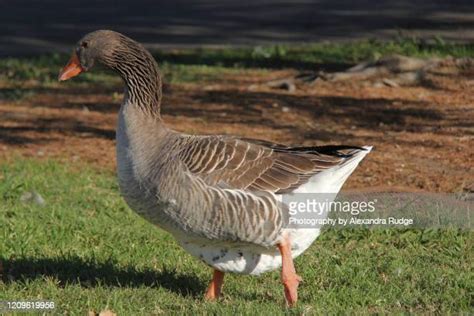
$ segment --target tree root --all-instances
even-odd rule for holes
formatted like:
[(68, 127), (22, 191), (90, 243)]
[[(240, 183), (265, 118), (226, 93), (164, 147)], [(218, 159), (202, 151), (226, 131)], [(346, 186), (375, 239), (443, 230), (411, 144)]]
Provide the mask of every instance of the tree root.
[(275, 80), (266, 83), (266, 87), (284, 89), (291, 92), (296, 90), (296, 84), (307, 83), (311, 84), (321, 80), (330, 82), (349, 81), (355, 82), (360, 81), (370, 82), (375, 86), (388, 86), (392, 87), (421, 85), (436, 86), (436, 81), (433, 77), (440, 76), (444, 77), (458, 75), (474, 75), (474, 58), (455, 58), (451, 57), (443, 58), (429, 58), (425, 59), (398, 55), (388, 55), (374, 61), (366, 61), (358, 64), (342, 72), (327, 73), (322, 71), (317, 72), (301, 73), (294, 77)]

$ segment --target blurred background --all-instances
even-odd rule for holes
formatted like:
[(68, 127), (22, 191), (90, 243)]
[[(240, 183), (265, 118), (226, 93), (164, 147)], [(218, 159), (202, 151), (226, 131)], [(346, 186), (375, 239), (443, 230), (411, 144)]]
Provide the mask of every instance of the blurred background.
[[(124, 89), (119, 76), (99, 66), (62, 84), (56, 80), (77, 41), (87, 32), (106, 28), (122, 32), (147, 46), (159, 64), (163, 78), (162, 118), (171, 128), (191, 134), (230, 134), (301, 146), (336, 145), (371, 145), (375, 147), (344, 185), (344, 192), (396, 192), (446, 194), (453, 200), (472, 201), (474, 189), (474, 1), (343, 0), (253, 1), (116, 1), (0, 0), (0, 299), (50, 299), (57, 303), (57, 313), (99, 315), (216, 314), (280, 314), (284, 312), (278, 271), (258, 278), (229, 276), (222, 302), (208, 304), (200, 299), (211, 273), (202, 263), (183, 252), (170, 235), (146, 223), (125, 205), (119, 192), (115, 175), (115, 127)], [(308, 251), (296, 260), (297, 269), (304, 280), (295, 314), (472, 314), (472, 251), (474, 232), (460, 227), (443, 228), (327, 229)]]
[(473, 1), (465, 0), (442, 1), (438, 0), (411, 1), (407, 0), (391, 1), (310, 0), (288, 1), (233, 1), (229, 0), (217, 1), (163, 1), (142, 0), (132, 1), (101, 0), (69, 1), (50, 0), (38, 1), (18, 0), (14, 1), (0, 1), (0, 55), (31, 55), (39, 53), (65, 51), (83, 34), (98, 29), (109, 28), (127, 34), (151, 47), (174, 47), (240, 45), (256, 45), (278, 43), (301, 43), (327, 41), (345, 41), (370, 38), (383, 39), (393, 39), (399, 36), (413, 37), (430, 40), (437, 36), (449, 41), (466, 42), (474, 40)]

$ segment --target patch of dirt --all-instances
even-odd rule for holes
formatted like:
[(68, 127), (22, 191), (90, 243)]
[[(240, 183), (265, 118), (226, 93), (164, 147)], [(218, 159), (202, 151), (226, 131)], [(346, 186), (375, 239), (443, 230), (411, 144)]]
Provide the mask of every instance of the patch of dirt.
[[(436, 85), (419, 87), (396, 87), (368, 85), (363, 81), (344, 81), (340, 82), (322, 81), (299, 86), (291, 92), (272, 88), (260, 83), (296, 75), (294, 70), (286, 70), (235, 76), (203, 85), (193, 84), (166, 85), (164, 89), (163, 114), (165, 122), (175, 129), (189, 133), (227, 133), (303, 146), (331, 144), (374, 145), (375, 149), (364, 161), (347, 183), (345, 189), (381, 188), (387, 190), (418, 190), (436, 192), (459, 192), (474, 184), (474, 76), (451, 74), (437, 79)], [(6, 158), (19, 154), (34, 157), (53, 157), (72, 162), (85, 161), (98, 167), (111, 169), (115, 167), (115, 125), (121, 97), (121, 86), (109, 88), (73, 86), (67, 83), (46, 88), (25, 85), (24, 91), (34, 93), (20, 101), (0, 100), (0, 156)], [(0, 90), (8, 88), (0, 84)]]

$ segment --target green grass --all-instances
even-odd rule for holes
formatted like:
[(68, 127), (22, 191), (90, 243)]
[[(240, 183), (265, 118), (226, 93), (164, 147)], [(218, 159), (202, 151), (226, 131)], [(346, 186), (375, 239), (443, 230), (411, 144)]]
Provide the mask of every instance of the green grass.
[(155, 57), (159, 60), (165, 60), (170, 63), (197, 64), (216, 65), (220, 66), (245, 68), (249, 67), (258, 68), (293, 68), (314, 70), (318, 67), (329, 68), (336, 67), (340, 68), (369, 59), (376, 59), (389, 54), (399, 54), (417, 57), (444, 57), (448, 56), (459, 57), (474, 57), (474, 44), (455, 44), (445, 42), (441, 39), (437, 39), (434, 43), (426, 43), (416, 39), (400, 39), (395, 41), (385, 41), (369, 40), (346, 43), (319, 43), (300, 45), (285, 45), (261, 46), (246, 48), (202, 49), (192, 49), (167, 52), (156, 52)]
[[(0, 83), (4, 84), (6, 88), (0, 89), (0, 100), (20, 101), (32, 97), (39, 91), (43, 89), (54, 89), (61, 88), (57, 80), (58, 72), (67, 62), (68, 56), (64, 55), (55, 54), (53, 55), (46, 55), (33, 58), (10, 58), (0, 59)], [(249, 70), (237, 68), (230, 68), (221, 66), (176, 64), (165, 61), (160, 63), (160, 67), (165, 83), (169, 84), (180, 83), (203, 83), (215, 81), (223, 76), (229, 76), (237, 74), (245, 74)], [(100, 65), (98, 65), (94, 71), (82, 74), (61, 87), (86, 87), (94, 85), (103, 88), (121, 86), (121, 80), (116, 74)], [(30, 84), (25, 87), (25, 83)]]
[[(439, 38), (434, 43), (428, 43), (415, 39), (402, 39), (384, 42), (375, 40), (369, 40), (346, 43), (318, 43), (302, 45), (280, 45), (239, 48), (232, 47), (219, 49), (188, 49), (168, 51), (157, 51), (153, 54), (161, 66), (166, 82), (200, 82), (215, 78), (225, 72), (232, 73), (242, 68), (300, 68), (313, 70), (320, 66), (335, 66), (342, 67), (368, 59), (376, 59), (388, 54), (401, 54), (420, 57), (429, 57), (433, 56), (474, 57), (474, 45), (448, 43)], [(0, 59), (0, 79), (15, 80), (28, 80), (32, 79), (44, 83), (56, 82), (59, 69), (66, 63), (68, 55), (53, 54), (31, 58), (8, 58)], [(76, 82), (102, 82), (110, 78), (110, 73), (101, 71), (83, 75)]]
[[(263, 72), (270, 69), (293, 68), (307, 70), (314, 70), (323, 69), (327, 71), (337, 71), (345, 69), (358, 62), (369, 59), (376, 59), (388, 54), (401, 54), (410, 56), (425, 57), (437, 56), (474, 57), (474, 44), (458, 44), (448, 43), (439, 38), (434, 43), (426, 43), (416, 39), (402, 39), (385, 42), (370, 40), (347, 43), (320, 43), (301, 45), (280, 45), (237, 48), (233, 47), (217, 49), (189, 49), (166, 51), (155, 51), (154, 56), (158, 60), (164, 79), (166, 83), (202, 83), (214, 82), (240, 74), (247, 75), (256, 71)], [(0, 59), (0, 82), (7, 87), (0, 90), (0, 99), (15, 101), (34, 96), (38, 89), (45, 88), (58, 88), (57, 78), (59, 70), (66, 64), (69, 56), (62, 54), (52, 54), (29, 58), (8, 58)], [(92, 72), (83, 74), (70, 82), (67, 86), (87, 86), (93, 84), (103, 87), (120, 85), (120, 79), (116, 75), (100, 66)], [(34, 88), (25, 89), (25, 82), (29, 82)]]
[[(168, 234), (156, 228), (130, 211), (120, 197), (114, 175), (85, 166), (70, 166), (54, 161), (37, 161), (20, 158), (0, 164), (0, 259), (3, 263), (4, 272), (0, 285), (0, 300), (53, 300), (57, 307), (56, 312), (82, 316), (89, 310), (99, 311), (109, 309), (121, 315), (145, 315), (165, 313), (212, 314), (317, 314), (353, 312), (359, 313), (436, 312), (441, 314), (472, 311), (472, 296), (473, 290), (472, 259), (474, 236), (472, 232), (453, 230), (327, 230), (308, 251), (296, 260), (296, 267), (304, 281), (300, 288), (300, 302), (294, 310), (285, 310), (279, 275), (277, 271), (256, 277), (230, 275), (226, 278), (223, 299), (214, 303), (203, 302), (202, 295), (212, 274), (210, 268), (184, 252)], [(36, 191), (45, 199), (45, 206), (20, 201), (23, 192)]]
[[(67, 63), (68, 55), (53, 54), (30, 58), (10, 58), (0, 59), (0, 80), (15, 83), (20, 83), (23, 81), (31, 80), (43, 86), (47, 86), (56, 85), (59, 70)], [(167, 83), (207, 82), (218, 78), (224, 74), (233, 74), (237, 72), (242, 72), (243, 70), (235, 68), (231, 68), (215, 65), (211, 66), (207, 65), (187, 65), (176, 63), (172, 63), (158, 59), (160, 62), (160, 68), (165, 81)], [(85, 73), (71, 81), (74, 84), (87, 84), (100, 83), (101, 85), (116, 84), (120, 82), (119, 76), (110, 71), (105, 69), (99, 65), (90, 73)]]

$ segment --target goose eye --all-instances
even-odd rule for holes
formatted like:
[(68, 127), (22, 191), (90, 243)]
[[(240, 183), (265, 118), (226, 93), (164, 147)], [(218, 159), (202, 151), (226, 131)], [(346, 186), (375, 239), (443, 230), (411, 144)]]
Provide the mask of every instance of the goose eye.
[(82, 42), (81, 45), (81, 47), (86, 48), (88, 47), (88, 43), (86, 42)]

